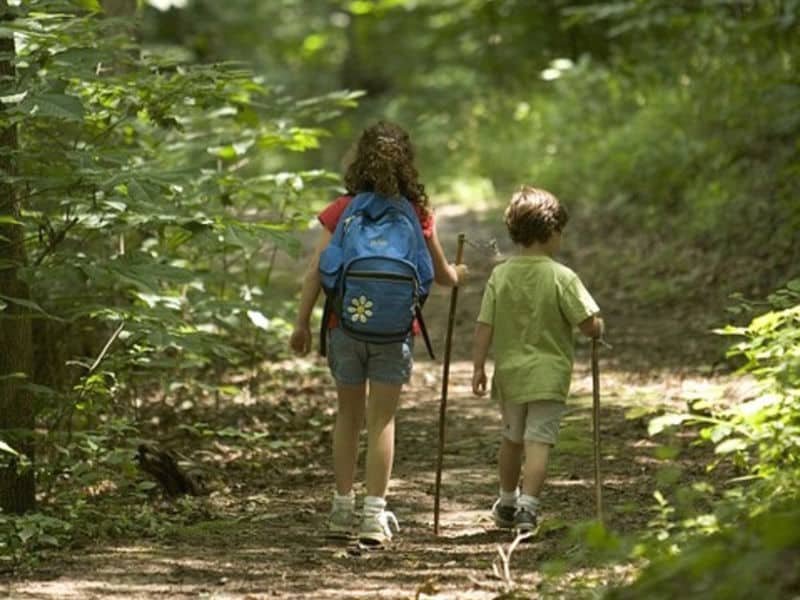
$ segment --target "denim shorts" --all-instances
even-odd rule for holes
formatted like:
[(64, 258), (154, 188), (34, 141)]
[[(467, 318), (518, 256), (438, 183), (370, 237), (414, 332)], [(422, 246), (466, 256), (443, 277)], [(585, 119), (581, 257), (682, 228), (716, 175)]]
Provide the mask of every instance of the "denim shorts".
[(339, 327), (335, 327), (329, 330), (327, 352), (328, 362), (332, 375), (337, 383), (352, 385), (362, 384), (367, 380), (388, 384), (403, 384), (409, 381), (413, 365), (413, 336), (409, 335), (404, 341), (383, 344), (363, 342), (350, 337)]

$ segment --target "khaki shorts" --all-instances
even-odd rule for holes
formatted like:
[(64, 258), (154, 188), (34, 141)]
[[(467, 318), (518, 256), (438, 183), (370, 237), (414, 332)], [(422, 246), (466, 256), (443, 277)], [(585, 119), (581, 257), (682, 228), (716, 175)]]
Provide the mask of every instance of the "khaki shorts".
[(503, 424), (503, 435), (512, 442), (519, 443), (526, 441), (540, 442), (553, 445), (557, 442), (561, 419), (566, 411), (565, 403), (561, 401), (541, 400), (524, 403), (501, 401), (500, 405)]

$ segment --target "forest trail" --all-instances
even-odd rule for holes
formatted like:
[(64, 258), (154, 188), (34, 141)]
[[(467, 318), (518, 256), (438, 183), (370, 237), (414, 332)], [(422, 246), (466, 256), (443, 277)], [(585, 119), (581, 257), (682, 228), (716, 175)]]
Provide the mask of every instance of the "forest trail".
[[(461, 360), (452, 364), (445, 465), (442, 489), (441, 536), (433, 536), (433, 492), (438, 431), (437, 418), (441, 374), (437, 364), (420, 362), (398, 417), (398, 444), (390, 501), (401, 528), (391, 549), (353, 556), (347, 544), (322, 537), (332, 480), (327, 469), (329, 435), (320, 435), (306, 452), (285, 454), (285, 462), (252, 469), (237, 482), (229, 472), (229, 490), (213, 494), (191, 522), (175, 529), (160, 540), (132, 540), (111, 545), (89, 546), (69, 557), (59, 556), (26, 580), (9, 582), (8, 597), (33, 599), (148, 598), (156, 597), (233, 599), (280, 598), (438, 598), (491, 599), (507, 589), (493, 573), (498, 544), (507, 550), (511, 534), (494, 529), (487, 513), (496, 492), (495, 457), (499, 430), (496, 409), (490, 401), (473, 397), (469, 387), (471, 365)], [(695, 388), (711, 385), (705, 378), (660, 376), (649, 381), (607, 368), (601, 377), (604, 388), (601, 422), (604, 499), (609, 527), (623, 534), (643, 528), (652, 517), (653, 492), (663, 484), (664, 473), (679, 472), (682, 486), (704, 473), (706, 456), (687, 439), (667, 455), (660, 455), (659, 446), (646, 436), (646, 420), (632, 417), (631, 411), (682, 402)], [(562, 575), (543, 584), (541, 570), (545, 562), (552, 571), (560, 559), (574, 558), (579, 546), (567, 534), (568, 525), (594, 516), (591, 427), (591, 379), (588, 364), (582, 359), (576, 369), (570, 410), (557, 448), (544, 495), (544, 523), (536, 539), (515, 549), (509, 567), (516, 586), (530, 597), (581, 597), (596, 585), (623, 581), (627, 570), (566, 566)], [(314, 414), (320, 399), (298, 394), (291, 401), (298, 416)]]
[[(388, 505), (399, 520), (400, 531), (390, 550), (356, 554), (323, 536), (332, 483), (329, 452), (335, 395), (322, 360), (314, 357), (263, 365), (258, 388), (217, 411), (206, 406), (206, 419), (226, 423), (253, 437), (210, 440), (185, 438), (186, 453), (211, 468), (210, 496), (184, 503), (179, 521), (151, 539), (133, 539), (82, 547), (69, 556), (58, 552), (34, 571), (6, 583), (7, 597), (32, 599), (146, 598), (150, 597), (235, 599), (292, 598), (491, 599), (512, 589), (492, 572), (499, 546), (507, 549), (512, 536), (493, 528), (488, 512), (497, 490), (495, 456), (499, 435), (498, 411), (490, 400), (473, 397), (470, 388), (471, 366), (467, 361), (472, 325), (486, 276), (495, 258), (474, 247), (467, 254), (473, 280), (462, 288), (450, 375), (446, 447), (441, 502), (441, 536), (433, 536), (433, 493), (437, 451), (441, 364), (425, 360), (421, 343), (416, 349), (418, 361), (397, 418), (397, 451)], [(653, 517), (654, 491), (686, 486), (705, 474), (711, 452), (694, 445), (690, 433), (654, 441), (647, 433), (648, 417), (668, 407), (683, 409), (689, 399), (709, 396), (730, 398), (746, 393), (740, 381), (711, 373), (695, 357), (714, 355), (699, 337), (705, 334), (701, 306), (695, 319), (664, 310), (657, 315), (602, 301), (613, 349), (601, 351), (601, 433), (605, 507), (609, 528), (622, 535), (643, 529)], [(570, 537), (568, 526), (594, 517), (591, 412), (591, 378), (587, 343), (580, 343), (568, 412), (553, 458), (543, 499), (544, 521), (537, 538), (516, 548), (510, 562), (510, 573), (520, 597), (590, 597), (594, 587), (623, 582), (633, 567), (590, 567), (580, 556), (583, 547)], [(445, 248), (453, 248), (457, 230), (479, 231), (478, 241), (496, 237), (500, 225), (473, 213), (452, 213), (441, 233)], [(443, 339), (449, 291), (438, 289), (425, 309), (434, 341)], [(582, 249), (566, 253), (572, 262), (586, 262), (596, 245), (590, 238)], [(591, 291), (599, 275), (585, 277)], [(710, 477), (731, 475), (718, 469)]]

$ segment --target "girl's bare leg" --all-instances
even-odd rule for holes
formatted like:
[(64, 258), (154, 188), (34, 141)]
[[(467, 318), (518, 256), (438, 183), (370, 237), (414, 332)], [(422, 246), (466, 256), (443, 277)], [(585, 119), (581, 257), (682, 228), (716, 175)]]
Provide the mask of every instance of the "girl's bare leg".
[(349, 385), (337, 384), (338, 407), (333, 436), (333, 454), (334, 472), (337, 494), (346, 495), (350, 493), (353, 487), (358, 456), (358, 447), (359, 435), (364, 423), (366, 391), (366, 384)]
[(367, 405), (367, 427), (368, 437), (366, 475), (366, 495), (382, 498), (386, 495), (393, 465), (395, 429), (395, 415), (398, 405), (402, 385), (377, 383), (370, 383), (369, 398)]

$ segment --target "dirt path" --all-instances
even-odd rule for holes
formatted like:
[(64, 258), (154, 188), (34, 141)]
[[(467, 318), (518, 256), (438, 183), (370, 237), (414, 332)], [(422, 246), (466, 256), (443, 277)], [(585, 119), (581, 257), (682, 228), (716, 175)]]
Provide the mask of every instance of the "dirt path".
[[(402, 528), (391, 550), (353, 556), (345, 544), (331, 542), (322, 537), (331, 481), (327, 468), (330, 423), (324, 423), (307, 453), (289, 454), (283, 464), (266, 464), (263, 469), (232, 467), (226, 472), (229, 487), (200, 502), (194, 521), (173, 529), (161, 540), (134, 540), (84, 549), (70, 557), (58, 556), (24, 581), (10, 581), (7, 594), (14, 598), (68, 599), (169, 597), (174, 598), (496, 598), (506, 587), (492, 573), (498, 545), (509, 546), (510, 536), (493, 528), (487, 514), (496, 490), (494, 457), (498, 438), (497, 414), (492, 403), (469, 394), (470, 365), (460, 360), (452, 365), (451, 394), (442, 496), (442, 534), (438, 539), (432, 535), (433, 488), (437, 438), (437, 402), (440, 378), (438, 365), (420, 362), (398, 418), (397, 460), (389, 500)], [(514, 551), (510, 570), (519, 589), (530, 595), (580, 597), (594, 586), (626, 577), (626, 569), (568, 567), (565, 573), (542, 580), (543, 565), (551, 575), (561, 559), (573, 558), (578, 546), (567, 536), (567, 525), (593, 517), (590, 405), (591, 381), (584, 359), (576, 370), (571, 406), (543, 496), (545, 521), (538, 539)], [(642, 528), (651, 516), (652, 497), (665, 464), (682, 469), (683, 486), (702, 471), (701, 455), (685, 440), (675, 460), (658, 460), (657, 444), (647, 438), (643, 419), (624, 417), (631, 408), (653, 408), (682, 399), (691, 387), (708, 385), (708, 380), (662, 377), (650, 381), (634, 380), (619, 371), (605, 370), (602, 427), (605, 500), (610, 528), (624, 534)], [(298, 394), (289, 400), (300, 418), (319, 413), (320, 399)], [(268, 412), (268, 406), (256, 407), (256, 413)]]
[[(112, 544), (87, 544), (70, 555), (54, 553), (32, 572), (4, 583), (8, 597), (31, 599), (146, 598), (156, 597), (233, 599), (278, 598), (496, 598), (509, 588), (492, 573), (498, 546), (508, 547), (510, 536), (493, 528), (487, 513), (496, 493), (495, 454), (499, 437), (498, 414), (492, 402), (470, 394), (469, 338), (482, 284), (495, 259), (474, 247), (466, 254), (473, 268), (473, 282), (462, 289), (451, 374), (448, 430), (442, 496), (442, 535), (432, 535), (433, 486), (436, 457), (441, 365), (420, 359), (398, 415), (397, 452), (389, 502), (402, 528), (391, 550), (353, 556), (345, 545), (328, 541), (322, 536), (332, 485), (329, 450), (335, 397), (323, 364), (316, 359), (267, 365), (262, 387), (216, 412), (192, 414), (191, 418), (229, 424), (241, 432), (261, 436), (243, 439), (185, 440), (195, 459), (210, 466), (211, 495), (184, 503), (180, 519), (148, 539), (124, 539)], [(708, 455), (686, 434), (657, 442), (647, 437), (647, 415), (669, 406), (683, 408), (687, 399), (710, 393), (725, 395), (745, 393), (730, 379), (697, 374), (696, 355), (711, 363), (715, 352), (702, 343), (706, 323), (701, 316), (675, 327), (676, 314), (665, 311), (657, 318), (628, 304), (610, 303), (606, 315), (615, 349), (602, 357), (602, 448), (606, 511), (610, 528), (622, 535), (642, 530), (652, 517), (653, 493), (658, 489), (668, 494), (704, 475)], [(588, 345), (579, 346), (568, 415), (553, 460), (543, 501), (545, 522), (537, 539), (516, 549), (509, 568), (521, 597), (591, 597), (593, 588), (626, 579), (632, 568), (624, 565), (593, 566), (581, 557), (582, 546), (570, 537), (568, 526), (593, 517), (591, 402)], [(476, 221), (476, 215), (453, 215), (443, 236), (446, 247), (452, 247), (455, 232), (466, 227), (487, 239), (498, 234), (499, 223)], [(442, 340), (448, 294), (440, 289), (425, 308), (434, 340)], [(567, 254), (576, 264), (588, 264), (590, 250)], [(597, 273), (585, 278), (604, 291)], [(172, 509), (165, 504), (155, 509), (167, 514)]]

